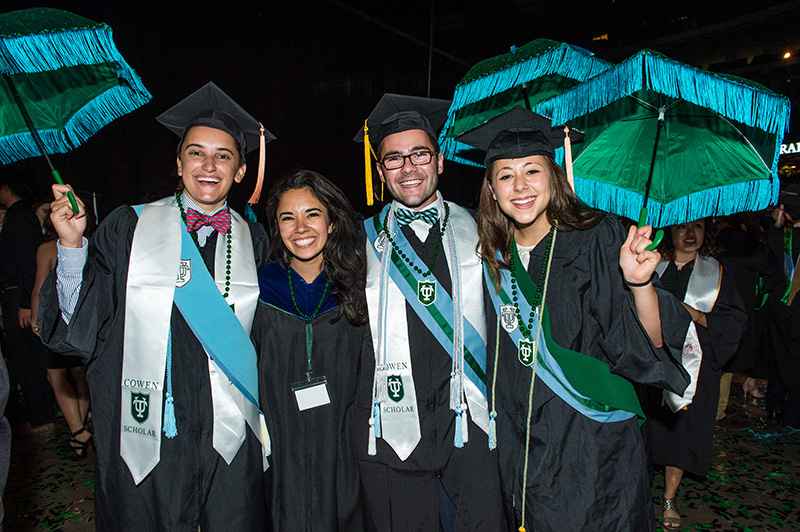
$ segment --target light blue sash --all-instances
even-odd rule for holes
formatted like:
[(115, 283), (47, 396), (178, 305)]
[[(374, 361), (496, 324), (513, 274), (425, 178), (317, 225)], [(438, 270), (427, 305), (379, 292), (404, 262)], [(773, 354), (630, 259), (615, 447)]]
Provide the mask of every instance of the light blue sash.
[[(189, 326), (211, 358), (248, 401), (259, 409), (258, 393), (257, 357), (252, 342), (217, 287), (185, 225), (182, 222), (181, 241), (181, 259), (191, 261), (191, 280), (182, 287), (175, 289), (174, 301)], [(134, 206), (138, 216), (141, 212), (143, 205)]]

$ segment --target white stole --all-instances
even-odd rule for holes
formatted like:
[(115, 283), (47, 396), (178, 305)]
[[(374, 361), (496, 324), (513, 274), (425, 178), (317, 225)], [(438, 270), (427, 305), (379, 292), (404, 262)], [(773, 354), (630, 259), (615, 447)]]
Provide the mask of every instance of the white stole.
[[(719, 262), (713, 258), (704, 258), (697, 254), (684, 300), (688, 305), (704, 313), (708, 313), (712, 310), (718, 296), (721, 282), (722, 271)], [(702, 360), (702, 352), (697, 333), (696, 325), (693, 321), (689, 326), (683, 348), (681, 363), (690, 375), (690, 384), (681, 396), (667, 390), (663, 390), (663, 397), (674, 413), (690, 404), (696, 391), (697, 381)], [(670, 262), (661, 261), (655, 270), (661, 276)]]

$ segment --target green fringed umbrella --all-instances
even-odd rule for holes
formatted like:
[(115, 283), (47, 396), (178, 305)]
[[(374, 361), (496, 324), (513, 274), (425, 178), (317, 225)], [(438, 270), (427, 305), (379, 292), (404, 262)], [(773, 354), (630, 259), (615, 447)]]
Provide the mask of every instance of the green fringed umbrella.
[(673, 60), (651, 50), (643, 50), (609, 70), (567, 91), (539, 103), (536, 111), (552, 118), (554, 123), (569, 123), (585, 133), (584, 143), (574, 148), (575, 193), (584, 201), (595, 208), (642, 221), (644, 215), (648, 224), (660, 227), (710, 216), (760, 210), (776, 202), (779, 191), (777, 164), (781, 140), (789, 127), (790, 100), (755, 83), (736, 77), (707, 72)]
[(537, 39), (507, 53), (481, 61), (472, 67), (456, 87), (451, 107), (439, 140), (442, 151), (447, 159), (471, 165), (482, 166), (482, 159), (475, 149), (456, 141), (453, 137), (469, 130), (504, 112), (520, 105), (533, 111), (539, 101), (569, 89), (577, 84), (610, 68), (612, 64), (594, 57), (591, 53), (576, 47), (547, 39)]
[(0, 72), (5, 80), (0, 83), (0, 163), (4, 164), (39, 155), (45, 155), (58, 183), (60, 179), (47, 154), (67, 152), (79, 145), (107, 124), (148, 102), (152, 98), (137, 75), (124, 60), (114, 45), (111, 28), (103, 23), (98, 23), (68, 12), (45, 7), (0, 14)]

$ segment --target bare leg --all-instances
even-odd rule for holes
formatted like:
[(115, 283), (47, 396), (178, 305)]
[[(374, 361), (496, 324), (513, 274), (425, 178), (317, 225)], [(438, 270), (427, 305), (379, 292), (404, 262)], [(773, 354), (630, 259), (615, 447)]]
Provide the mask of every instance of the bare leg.
[(90, 396), (88, 384), (86, 378), (86, 366), (83, 365), (70, 368), (70, 372), (73, 380), (75, 389), (77, 396), (80, 414), (83, 425), (85, 425), (88, 414), (90, 402)]
[[(48, 380), (52, 388), (58, 404), (68, 425), (71, 434), (80, 431), (84, 426), (84, 419), (81, 414), (78, 395), (75, 389), (67, 377), (67, 370), (61, 368), (53, 369), (47, 368), (47, 374)], [(92, 436), (87, 430), (74, 437), (81, 442), (86, 441)]]
[[(664, 498), (671, 500), (675, 498), (679, 485), (685, 471), (676, 467), (667, 465), (665, 468), (665, 479)], [(664, 510), (663, 515), (665, 530), (680, 529), (680, 513), (675, 509), (670, 508)], [(666, 526), (668, 521), (678, 525), (671, 528)]]

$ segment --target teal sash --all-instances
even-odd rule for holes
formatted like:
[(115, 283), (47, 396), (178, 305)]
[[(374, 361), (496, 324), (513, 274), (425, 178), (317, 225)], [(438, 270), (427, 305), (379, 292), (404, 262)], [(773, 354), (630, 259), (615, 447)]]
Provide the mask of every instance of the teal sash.
[[(254, 346), (235, 314), (228, 305), (217, 287), (185, 225), (182, 222), (181, 241), (181, 259), (190, 261), (193, 266), (191, 270), (191, 280), (183, 286), (175, 289), (174, 301), (185, 320), (210, 357), (250, 403), (259, 409), (258, 390), (257, 359)], [(137, 215), (141, 213), (143, 205), (134, 206)]]
[[(453, 350), (453, 320), (455, 313), (452, 298), (444, 289), (437, 289), (435, 301), (429, 305), (424, 305), (419, 301), (417, 293), (417, 282), (426, 280), (422, 275), (409, 268), (394, 248), (395, 246), (401, 250), (416, 264), (425, 263), (417, 254), (401, 231), (393, 236), (394, 243), (391, 257), (394, 267), (390, 269), (390, 277), (417, 315), (431, 332), (446, 352), (452, 356)], [(468, 320), (463, 320), (464, 332), (464, 348), (465, 374), (484, 396), (486, 392), (486, 347), (480, 335)], [(380, 215), (365, 221), (365, 226), (368, 242), (374, 242), (383, 228), (381, 221), (390, 205), (386, 205)], [(376, 251), (375, 246), (369, 245), (380, 261), (383, 252)]]
[[(548, 308), (543, 303), (542, 323), (539, 327), (539, 314), (535, 315), (531, 331), (538, 331), (538, 351), (536, 362), (536, 377), (542, 380), (553, 392), (574, 409), (583, 415), (598, 422), (615, 422), (638, 416), (643, 423), (644, 415), (632, 384), (626, 379), (611, 372), (608, 365), (599, 360), (559, 346), (551, 337)], [(511, 290), (511, 274), (507, 269), (501, 269), (501, 285), (499, 293), (494, 289), (495, 283), (488, 266), (484, 263), (484, 275), (496, 314), (501, 317), (500, 306), (513, 304), (509, 294)], [(530, 299), (535, 292), (535, 287), (526, 272), (518, 282), (518, 288), (524, 297), (518, 299), (520, 316), (529, 317), (531, 310)], [(504, 328), (515, 345), (524, 339), (518, 324), (512, 332)], [(516, 250), (512, 248), (515, 264), (522, 264)], [(519, 363), (515, 358), (506, 357), (505, 360), (514, 360)]]

